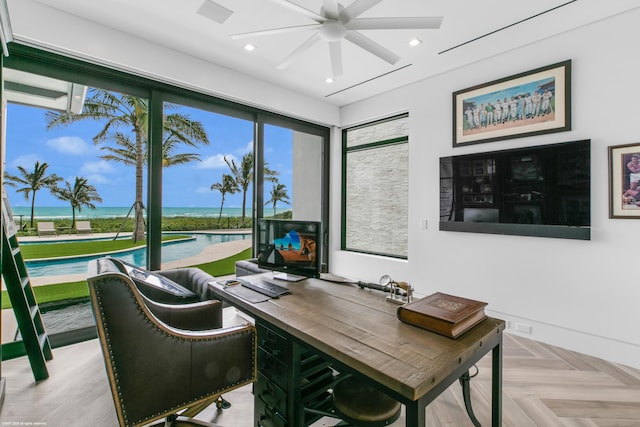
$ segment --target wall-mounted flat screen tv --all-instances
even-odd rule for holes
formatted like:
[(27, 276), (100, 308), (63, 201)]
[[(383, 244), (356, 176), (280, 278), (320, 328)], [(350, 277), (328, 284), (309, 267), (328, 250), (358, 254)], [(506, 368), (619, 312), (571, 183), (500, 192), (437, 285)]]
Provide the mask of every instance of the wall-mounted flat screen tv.
[(259, 219), (258, 224), (258, 236), (257, 240), (258, 250), (258, 265), (263, 268), (272, 270), (281, 274), (274, 274), (275, 278), (286, 280), (296, 280), (300, 278), (311, 277), (319, 278), (320, 274), (320, 251), (321, 223), (316, 221)]
[(440, 230), (580, 239), (590, 240), (590, 180), (590, 139), (571, 142), (446, 157), (440, 159)]

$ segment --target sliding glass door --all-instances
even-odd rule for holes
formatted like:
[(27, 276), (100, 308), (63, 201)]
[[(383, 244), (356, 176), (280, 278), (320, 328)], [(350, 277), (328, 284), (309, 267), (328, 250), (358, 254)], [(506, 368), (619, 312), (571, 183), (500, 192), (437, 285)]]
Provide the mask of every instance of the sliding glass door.
[[(241, 256), (255, 256), (252, 237), (257, 217), (278, 215), (323, 221), (324, 230), (328, 229), (328, 128), (96, 65), (19, 45), (12, 45), (3, 65), (5, 80), (2, 92), (7, 120), (0, 173), (17, 186), (10, 188), (8, 196), (21, 240), (32, 239), (43, 243), (47, 240), (74, 240), (93, 241), (91, 251), (104, 243), (97, 240), (105, 235), (122, 238), (136, 248), (126, 255), (132, 263), (151, 269), (175, 267), (177, 259), (164, 258), (177, 246), (166, 242), (166, 234), (184, 234), (189, 241), (195, 233), (235, 235), (247, 240)], [(43, 267), (43, 275), (54, 276), (54, 271), (63, 271), (62, 278), (52, 279), (54, 299), (87, 298), (85, 258), (77, 272), (67, 265), (58, 267), (58, 260), (48, 259)], [(192, 251), (204, 265), (218, 256), (196, 246)], [(38, 237), (37, 222), (53, 223), (54, 236)], [(46, 253), (38, 258), (59, 258), (61, 246), (43, 248)], [(79, 219), (89, 226), (89, 234), (79, 236), (77, 224)], [(36, 190), (29, 188), (32, 177), (47, 178)], [(74, 290), (70, 296), (55, 297), (63, 287)], [(321, 261), (327, 265), (326, 231)], [(190, 259), (186, 265), (200, 265)], [(35, 208), (32, 222), (31, 201)]]

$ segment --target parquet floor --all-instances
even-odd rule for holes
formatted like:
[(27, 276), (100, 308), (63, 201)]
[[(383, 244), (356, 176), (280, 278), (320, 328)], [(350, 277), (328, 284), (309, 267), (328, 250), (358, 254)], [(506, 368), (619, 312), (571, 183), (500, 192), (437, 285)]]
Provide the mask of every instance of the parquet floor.
[[(640, 426), (640, 371), (505, 333), (503, 367), (503, 427), (554, 427), (623, 427)], [(54, 359), (48, 363), (50, 378), (35, 385), (26, 357), (2, 362), (2, 375), (6, 381), (6, 394), (0, 416), (0, 425), (44, 425), (50, 427), (116, 427), (117, 422), (108, 386), (98, 342), (94, 340), (54, 350)], [(455, 427), (472, 426), (464, 411), (460, 386), (455, 383), (427, 408), (428, 425), (434, 427), (446, 426)], [(253, 420), (253, 396), (249, 385), (224, 396), (234, 404), (230, 409), (218, 415), (213, 409), (203, 416), (228, 427), (251, 427)], [(472, 380), (472, 396), (475, 413), (484, 426), (490, 425), (491, 361), (490, 354), (479, 363), (479, 375)], [(315, 423), (317, 427), (334, 425), (336, 421), (325, 419)], [(393, 426), (403, 426), (405, 421), (401, 418)]]

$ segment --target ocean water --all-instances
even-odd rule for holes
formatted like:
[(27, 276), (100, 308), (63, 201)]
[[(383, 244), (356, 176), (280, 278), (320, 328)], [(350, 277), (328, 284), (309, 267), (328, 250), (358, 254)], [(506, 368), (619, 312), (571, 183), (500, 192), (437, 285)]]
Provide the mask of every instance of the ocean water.
[[(217, 218), (220, 211), (220, 207), (163, 207), (163, 217), (210, 217)], [(76, 212), (76, 219), (85, 220), (89, 220), (93, 218), (115, 218), (127, 216), (131, 208), (129, 207), (98, 207), (95, 209), (83, 208), (81, 212)], [(35, 220), (71, 219), (72, 214), (71, 207), (35, 207)], [(24, 222), (30, 218), (30, 207), (17, 207), (12, 207), (13, 216), (15, 220), (19, 220), (21, 215)], [(226, 207), (222, 209), (222, 217), (242, 217), (242, 208)], [(247, 217), (251, 217), (252, 212), (250, 208), (245, 210)], [(277, 210), (278, 213), (292, 209), (289, 207)], [(132, 210), (129, 217), (133, 216)]]

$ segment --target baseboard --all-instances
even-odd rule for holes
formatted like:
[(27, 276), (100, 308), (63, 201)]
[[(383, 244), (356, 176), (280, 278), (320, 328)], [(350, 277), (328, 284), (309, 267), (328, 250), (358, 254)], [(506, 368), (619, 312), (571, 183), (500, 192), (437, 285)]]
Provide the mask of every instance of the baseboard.
[(591, 356), (611, 362), (628, 366), (633, 368), (640, 369), (640, 345), (580, 331), (561, 327), (491, 310), (486, 310), (489, 316), (506, 320), (506, 327), (505, 332), (520, 336)]

